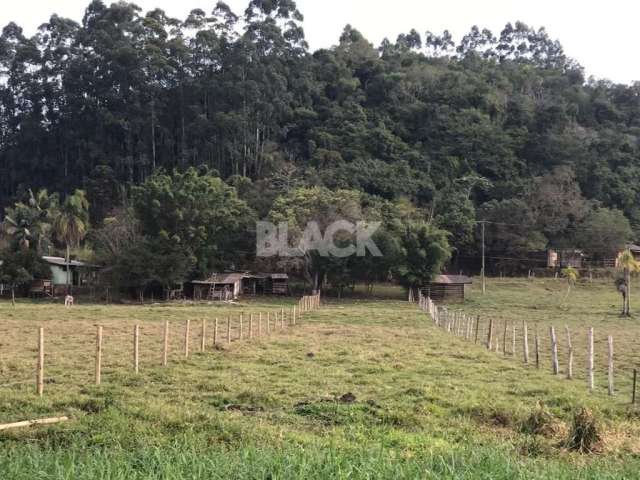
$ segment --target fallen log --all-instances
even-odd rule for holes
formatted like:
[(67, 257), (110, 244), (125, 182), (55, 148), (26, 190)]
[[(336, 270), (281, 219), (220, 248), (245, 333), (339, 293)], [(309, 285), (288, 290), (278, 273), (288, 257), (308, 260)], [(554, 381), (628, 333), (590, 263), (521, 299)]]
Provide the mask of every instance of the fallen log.
[(22, 421), (12, 423), (4, 424), (0, 424), (0, 431), (14, 428), (34, 426), (37, 425), (42, 425), (53, 424), (63, 422), (70, 419), (66, 416), (62, 416), (60, 417), (56, 417), (39, 419)]

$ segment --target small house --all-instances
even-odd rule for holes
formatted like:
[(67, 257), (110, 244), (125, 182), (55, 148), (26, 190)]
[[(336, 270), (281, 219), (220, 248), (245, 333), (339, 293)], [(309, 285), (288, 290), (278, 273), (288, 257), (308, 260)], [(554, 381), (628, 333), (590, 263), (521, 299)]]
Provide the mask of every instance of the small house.
[(430, 297), (433, 301), (446, 303), (457, 302), (464, 302), (465, 295), (472, 284), (472, 279), (464, 275), (455, 275), (443, 274), (437, 276), (429, 283), (421, 289), (423, 295)]
[(573, 249), (555, 250), (551, 249), (548, 250), (547, 265), (548, 268), (561, 268), (572, 267), (578, 269), (582, 269), (585, 255), (581, 250)]
[[(30, 294), (33, 295), (40, 293), (48, 295), (65, 294), (67, 285), (73, 287), (85, 287), (90, 285), (96, 277), (98, 267), (87, 263), (75, 260), (70, 260), (67, 265), (66, 258), (51, 256), (43, 256), (42, 259), (49, 267), (51, 272), (51, 279), (50, 283), (44, 281), (40, 283), (31, 285)], [(41, 287), (45, 290), (41, 292), (34, 291)], [(50, 294), (46, 289), (50, 289)]]

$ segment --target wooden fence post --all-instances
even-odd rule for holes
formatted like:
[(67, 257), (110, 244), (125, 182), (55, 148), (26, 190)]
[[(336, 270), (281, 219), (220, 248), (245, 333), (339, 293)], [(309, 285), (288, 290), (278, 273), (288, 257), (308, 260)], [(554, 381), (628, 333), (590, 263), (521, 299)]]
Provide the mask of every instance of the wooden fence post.
[(614, 370), (613, 357), (614, 353), (613, 346), (613, 338), (610, 334), (608, 337), (608, 393), (610, 396), (614, 395)]
[(231, 317), (227, 317), (227, 344), (230, 345), (231, 343)]
[(536, 368), (540, 369), (540, 348), (538, 330), (537, 324), (536, 323), (535, 336), (535, 354)]
[(487, 349), (491, 351), (493, 336), (493, 319), (489, 319), (489, 325), (487, 337)]
[(475, 336), (474, 343), (477, 344), (478, 342), (479, 327), (480, 317), (479, 315), (476, 316), (475, 329)]
[(184, 352), (185, 358), (189, 358), (189, 351), (190, 331), (190, 319), (187, 319), (186, 322), (185, 327), (184, 348)]
[(270, 312), (267, 312), (266, 321), (266, 332), (268, 336), (270, 333)]
[(588, 344), (587, 367), (588, 387), (591, 392), (594, 388), (594, 331), (593, 327), (590, 327), (588, 333)]
[(506, 319), (504, 321), (503, 344), (503, 353), (506, 357), (507, 353), (507, 335), (508, 323)]
[(296, 310), (296, 306), (293, 307), (292, 315), (293, 325), (296, 325), (297, 320), (296, 316), (297, 312)]
[(37, 371), (37, 394), (41, 397), (43, 396), (44, 384), (44, 328), (40, 327), (38, 331), (38, 348)]
[(551, 343), (552, 351), (552, 366), (554, 375), (558, 375), (559, 371), (558, 358), (557, 345), (557, 341), (555, 329), (552, 325), (550, 328)]
[(515, 322), (516, 321), (512, 322), (512, 348), (511, 355), (515, 357), (516, 351), (516, 327)]
[(96, 341), (96, 347), (95, 370), (95, 384), (99, 386), (101, 383), (101, 374), (102, 352), (102, 346), (103, 326), (97, 326)]
[(529, 363), (529, 354), (528, 333), (528, 327), (526, 321), (523, 321), (523, 347), (524, 363), (527, 364)]
[(249, 323), (249, 339), (252, 339), (253, 337), (253, 313), (250, 314)]
[(201, 341), (201, 352), (205, 352), (206, 346), (206, 320), (204, 317), (202, 321)]
[(242, 340), (243, 338), (243, 314), (241, 311), (239, 318), (239, 339)]
[(262, 336), (262, 312), (259, 312), (258, 317), (258, 336)]
[(281, 313), (280, 317), (281, 321), (281, 328), (284, 329), (285, 327), (285, 317), (284, 308), (281, 308)]
[(217, 316), (214, 320), (214, 327), (213, 342), (213, 346), (215, 347), (217, 343), (218, 331), (218, 319)]
[(168, 363), (168, 359), (169, 339), (169, 321), (165, 321), (164, 329), (163, 348), (163, 356), (162, 365), (167, 367)]
[(134, 353), (133, 355), (134, 371), (137, 375), (139, 372), (139, 326), (137, 323), (134, 327)]
[(573, 379), (573, 362), (574, 354), (571, 337), (570, 330), (567, 324), (565, 327), (567, 340), (568, 350), (568, 356), (567, 375), (567, 379)]
[(637, 373), (637, 369), (634, 369), (633, 372), (632, 391), (632, 405), (635, 405), (636, 401), (636, 393)]

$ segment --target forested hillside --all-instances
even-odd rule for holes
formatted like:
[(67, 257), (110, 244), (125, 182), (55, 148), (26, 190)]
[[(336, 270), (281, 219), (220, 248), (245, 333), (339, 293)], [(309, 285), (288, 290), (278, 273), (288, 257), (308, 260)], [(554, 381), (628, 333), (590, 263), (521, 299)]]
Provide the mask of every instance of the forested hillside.
[(161, 10), (146, 12), (124, 1), (108, 6), (97, 0), (89, 5), (81, 24), (55, 15), (29, 39), (16, 23), (5, 26), (0, 40), (0, 205), (6, 207), (23, 198), (29, 189), (69, 194), (80, 188), (86, 190), (93, 226), (128, 200), (132, 190), (161, 168), (168, 172), (203, 166), (227, 181), (260, 219), (271, 211), (273, 201), (296, 188), (318, 186), (332, 190), (349, 189), (394, 202), (409, 202), (440, 227), (453, 233), (450, 241), (459, 255), (477, 255), (477, 219), (491, 220), (488, 249), (513, 254), (554, 246), (590, 246), (594, 252), (608, 250), (597, 228), (632, 241), (629, 225), (640, 233), (640, 85), (620, 85), (586, 78), (583, 70), (546, 31), (517, 22), (496, 33), (474, 26), (464, 38), (456, 40), (447, 32), (433, 35), (426, 24), (375, 47), (352, 26), (347, 26), (333, 48), (310, 52), (303, 34), (303, 17), (292, 0), (252, 0), (245, 12), (233, 12), (221, 2), (211, 11), (193, 10), (185, 20), (168, 18)]

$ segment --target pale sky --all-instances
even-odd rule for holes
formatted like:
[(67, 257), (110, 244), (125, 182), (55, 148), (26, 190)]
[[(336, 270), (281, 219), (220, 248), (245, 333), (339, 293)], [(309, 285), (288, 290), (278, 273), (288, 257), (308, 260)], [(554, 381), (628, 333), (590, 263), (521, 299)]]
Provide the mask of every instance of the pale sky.
[[(457, 40), (475, 24), (489, 28), (497, 36), (506, 22), (520, 20), (534, 27), (545, 26), (551, 37), (559, 39), (563, 45), (566, 53), (585, 67), (587, 76), (610, 79), (615, 82), (628, 83), (640, 79), (640, 62), (637, 57), (637, 37), (640, 2), (633, 0), (453, 0), (446, 1), (411, 0), (297, 0), (298, 7), (305, 16), (304, 27), (307, 39), (313, 49), (335, 45), (344, 26), (349, 22), (377, 46), (386, 35), (393, 41), (398, 34), (414, 28), (423, 35), (428, 30), (439, 33), (448, 28)], [(2, 26), (14, 20), (30, 34), (53, 13), (80, 21), (89, 0), (18, 0), (12, 2), (1, 0), (0, 22)], [(164, 9), (169, 15), (183, 19), (192, 8), (200, 8), (210, 13), (216, 0), (138, 0), (134, 2), (146, 11), (156, 7)], [(244, 11), (249, 0), (226, 0), (238, 15)]]

